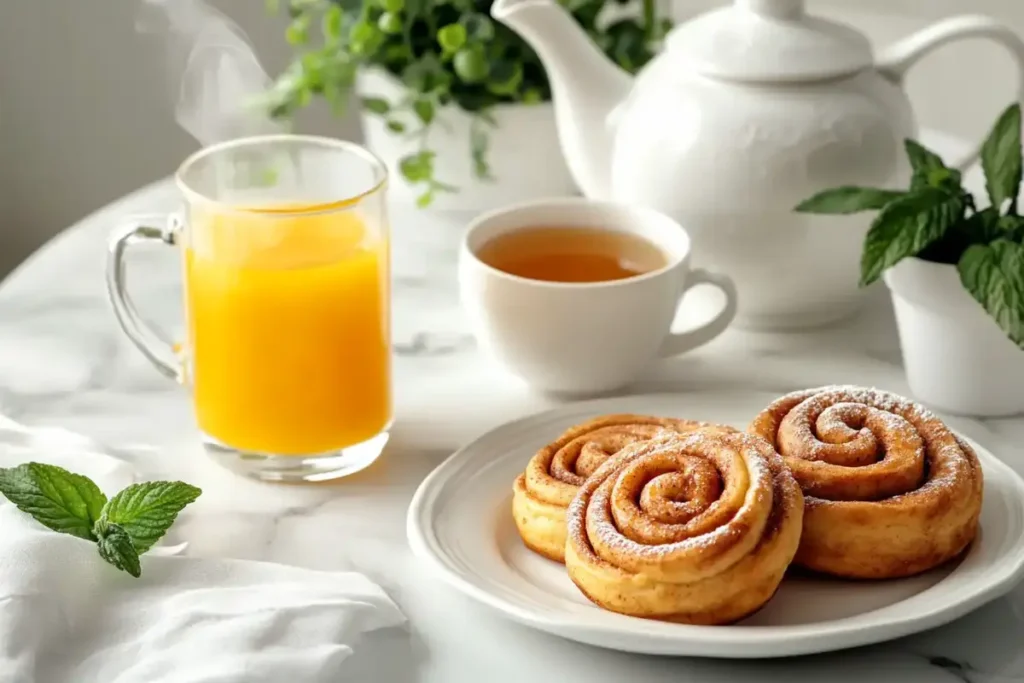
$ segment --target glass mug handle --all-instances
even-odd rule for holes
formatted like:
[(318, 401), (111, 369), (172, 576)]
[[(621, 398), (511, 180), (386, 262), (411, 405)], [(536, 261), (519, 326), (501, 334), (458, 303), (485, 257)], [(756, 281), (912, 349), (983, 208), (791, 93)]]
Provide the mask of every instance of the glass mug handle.
[[(106, 283), (109, 297), (116, 319), (126, 335), (144, 355), (161, 373), (178, 382), (183, 382), (185, 375), (184, 369), (171, 344), (160, 338), (153, 329), (142, 321), (127, 291), (124, 257), (127, 249), (131, 245), (146, 242), (154, 242), (172, 246), (178, 244), (181, 222), (172, 216), (154, 215), (135, 217), (130, 223), (114, 232), (109, 241), (106, 271)], [(165, 224), (165, 228), (152, 227), (149, 223)]]

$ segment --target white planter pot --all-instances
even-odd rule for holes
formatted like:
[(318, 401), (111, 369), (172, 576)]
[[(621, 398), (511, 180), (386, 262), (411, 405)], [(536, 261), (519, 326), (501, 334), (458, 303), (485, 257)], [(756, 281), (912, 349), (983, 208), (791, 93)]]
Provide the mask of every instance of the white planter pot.
[[(490, 182), (477, 179), (473, 172), (470, 136), (472, 117), (458, 107), (448, 106), (436, 112), (436, 122), (430, 131), (430, 149), (437, 153), (434, 162), (436, 180), (459, 187), (456, 193), (437, 193), (430, 209), (480, 212), (519, 202), (555, 196), (577, 195), (578, 191), (563, 158), (556, 129), (553, 107), (549, 102), (533, 105), (502, 105), (490, 110), (498, 125), (488, 129), (489, 145), (486, 157), (494, 180)], [(363, 112), (362, 123), (367, 146), (383, 160), (391, 174), (389, 190), (393, 198), (400, 202), (414, 203), (423, 190), (422, 186), (410, 185), (400, 173), (398, 160), (419, 150), (419, 140), (389, 130), (381, 117)], [(394, 104), (408, 93), (395, 78), (379, 71), (366, 71), (360, 75), (357, 88), (360, 95), (380, 97)], [(420, 125), (412, 114), (404, 112), (394, 118), (405, 124), (408, 130), (416, 130)]]
[(908, 257), (887, 272), (884, 277), (892, 295), (904, 362), (911, 391), (923, 402), (938, 410), (961, 415), (993, 417), (1024, 413), (1024, 352), (1012, 342), (977, 302), (963, 289), (955, 266), (935, 263)]

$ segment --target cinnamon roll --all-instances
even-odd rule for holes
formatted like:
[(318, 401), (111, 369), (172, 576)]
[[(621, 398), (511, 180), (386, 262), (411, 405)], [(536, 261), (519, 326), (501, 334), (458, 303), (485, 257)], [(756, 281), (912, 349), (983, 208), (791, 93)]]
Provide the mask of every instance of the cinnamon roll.
[(835, 386), (797, 392), (777, 399), (752, 421), (747, 430), (768, 440), (780, 453), (805, 494), (804, 530), (795, 562), (811, 570), (847, 578), (877, 579), (909, 576), (931, 569), (959, 555), (976, 536), (983, 495), (983, 475), (975, 452), (934, 415), (913, 401), (891, 393), (850, 386)]
[(567, 511), (566, 565), (570, 578), (591, 601), (606, 609), (634, 616), (694, 624), (721, 624), (734, 622), (758, 610), (773, 596), (799, 544), (804, 503), (799, 486), (767, 442), (746, 434), (706, 431), (684, 436), (668, 436), (632, 445), (607, 461), (583, 484)]
[(553, 442), (541, 449), (532, 457), (523, 473), (516, 478), (513, 488), (513, 515), (521, 537), (530, 549), (555, 561), (563, 562), (565, 549), (565, 510), (580, 486), (603, 462), (626, 446), (666, 433), (686, 433), (701, 429), (738, 431), (730, 427), (688, 420), (629, 414), (614, 414), (598, 417), (570, 428)]

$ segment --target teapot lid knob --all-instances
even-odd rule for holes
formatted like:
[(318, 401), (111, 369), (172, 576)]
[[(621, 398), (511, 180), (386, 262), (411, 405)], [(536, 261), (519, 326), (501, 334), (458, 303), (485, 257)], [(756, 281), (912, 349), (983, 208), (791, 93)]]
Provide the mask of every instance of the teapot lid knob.
[(872, 65), (874, 61), (871, 45), (866, 36), (849, 26), (805, 13), (805, 0), (733, 0), (733, 4), (706, 13), (675, 27), (665, 39), (665, 57), (707, 76), (746, 82), (790, 82), (822, 79), (847, 75)]

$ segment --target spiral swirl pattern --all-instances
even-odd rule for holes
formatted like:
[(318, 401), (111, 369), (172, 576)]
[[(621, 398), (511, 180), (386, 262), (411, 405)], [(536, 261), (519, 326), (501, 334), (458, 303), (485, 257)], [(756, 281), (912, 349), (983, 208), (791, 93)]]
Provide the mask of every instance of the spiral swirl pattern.
[(795, 562), (814, 571), (850, 578), (888, 578), (908, 576), (931, 569), (959, 555), (975, 537), (983, 497), (983, 475), (975, 452), (937, 417), (909, 399), (891, 393), (852, 386), (834, 386), (797, 392), (777, 399), (753, 420), (747, 431), (770, 441), (782, 456), (805, 494), (804, 530)]
[(630, 414), (615, 414), (598, 417), (570, 428), (532, 457), (523, 473), (515, 480), (513, 488), (513, 515), (521, 537), (530, 549), (556, 561), (563, 562), (565, 547), (565, 511), (581, 485), (606, 460), (627, 446), (661, 435), (687, 433), (702, 429), (736, 431), (730, 427), (689, 420)]
[(685, 435), (667, 435), (627, 447), (605, 463), (580, 487), (567, 512), (566, 566), (572, 580), (590, 600), (606, 609), (635, 616), (696, 624), (732, 623), (757, 610), (773, 596), (799, 544), (804, 501), (799, 487), (769, 443), (741, 432), (706, 431)]

